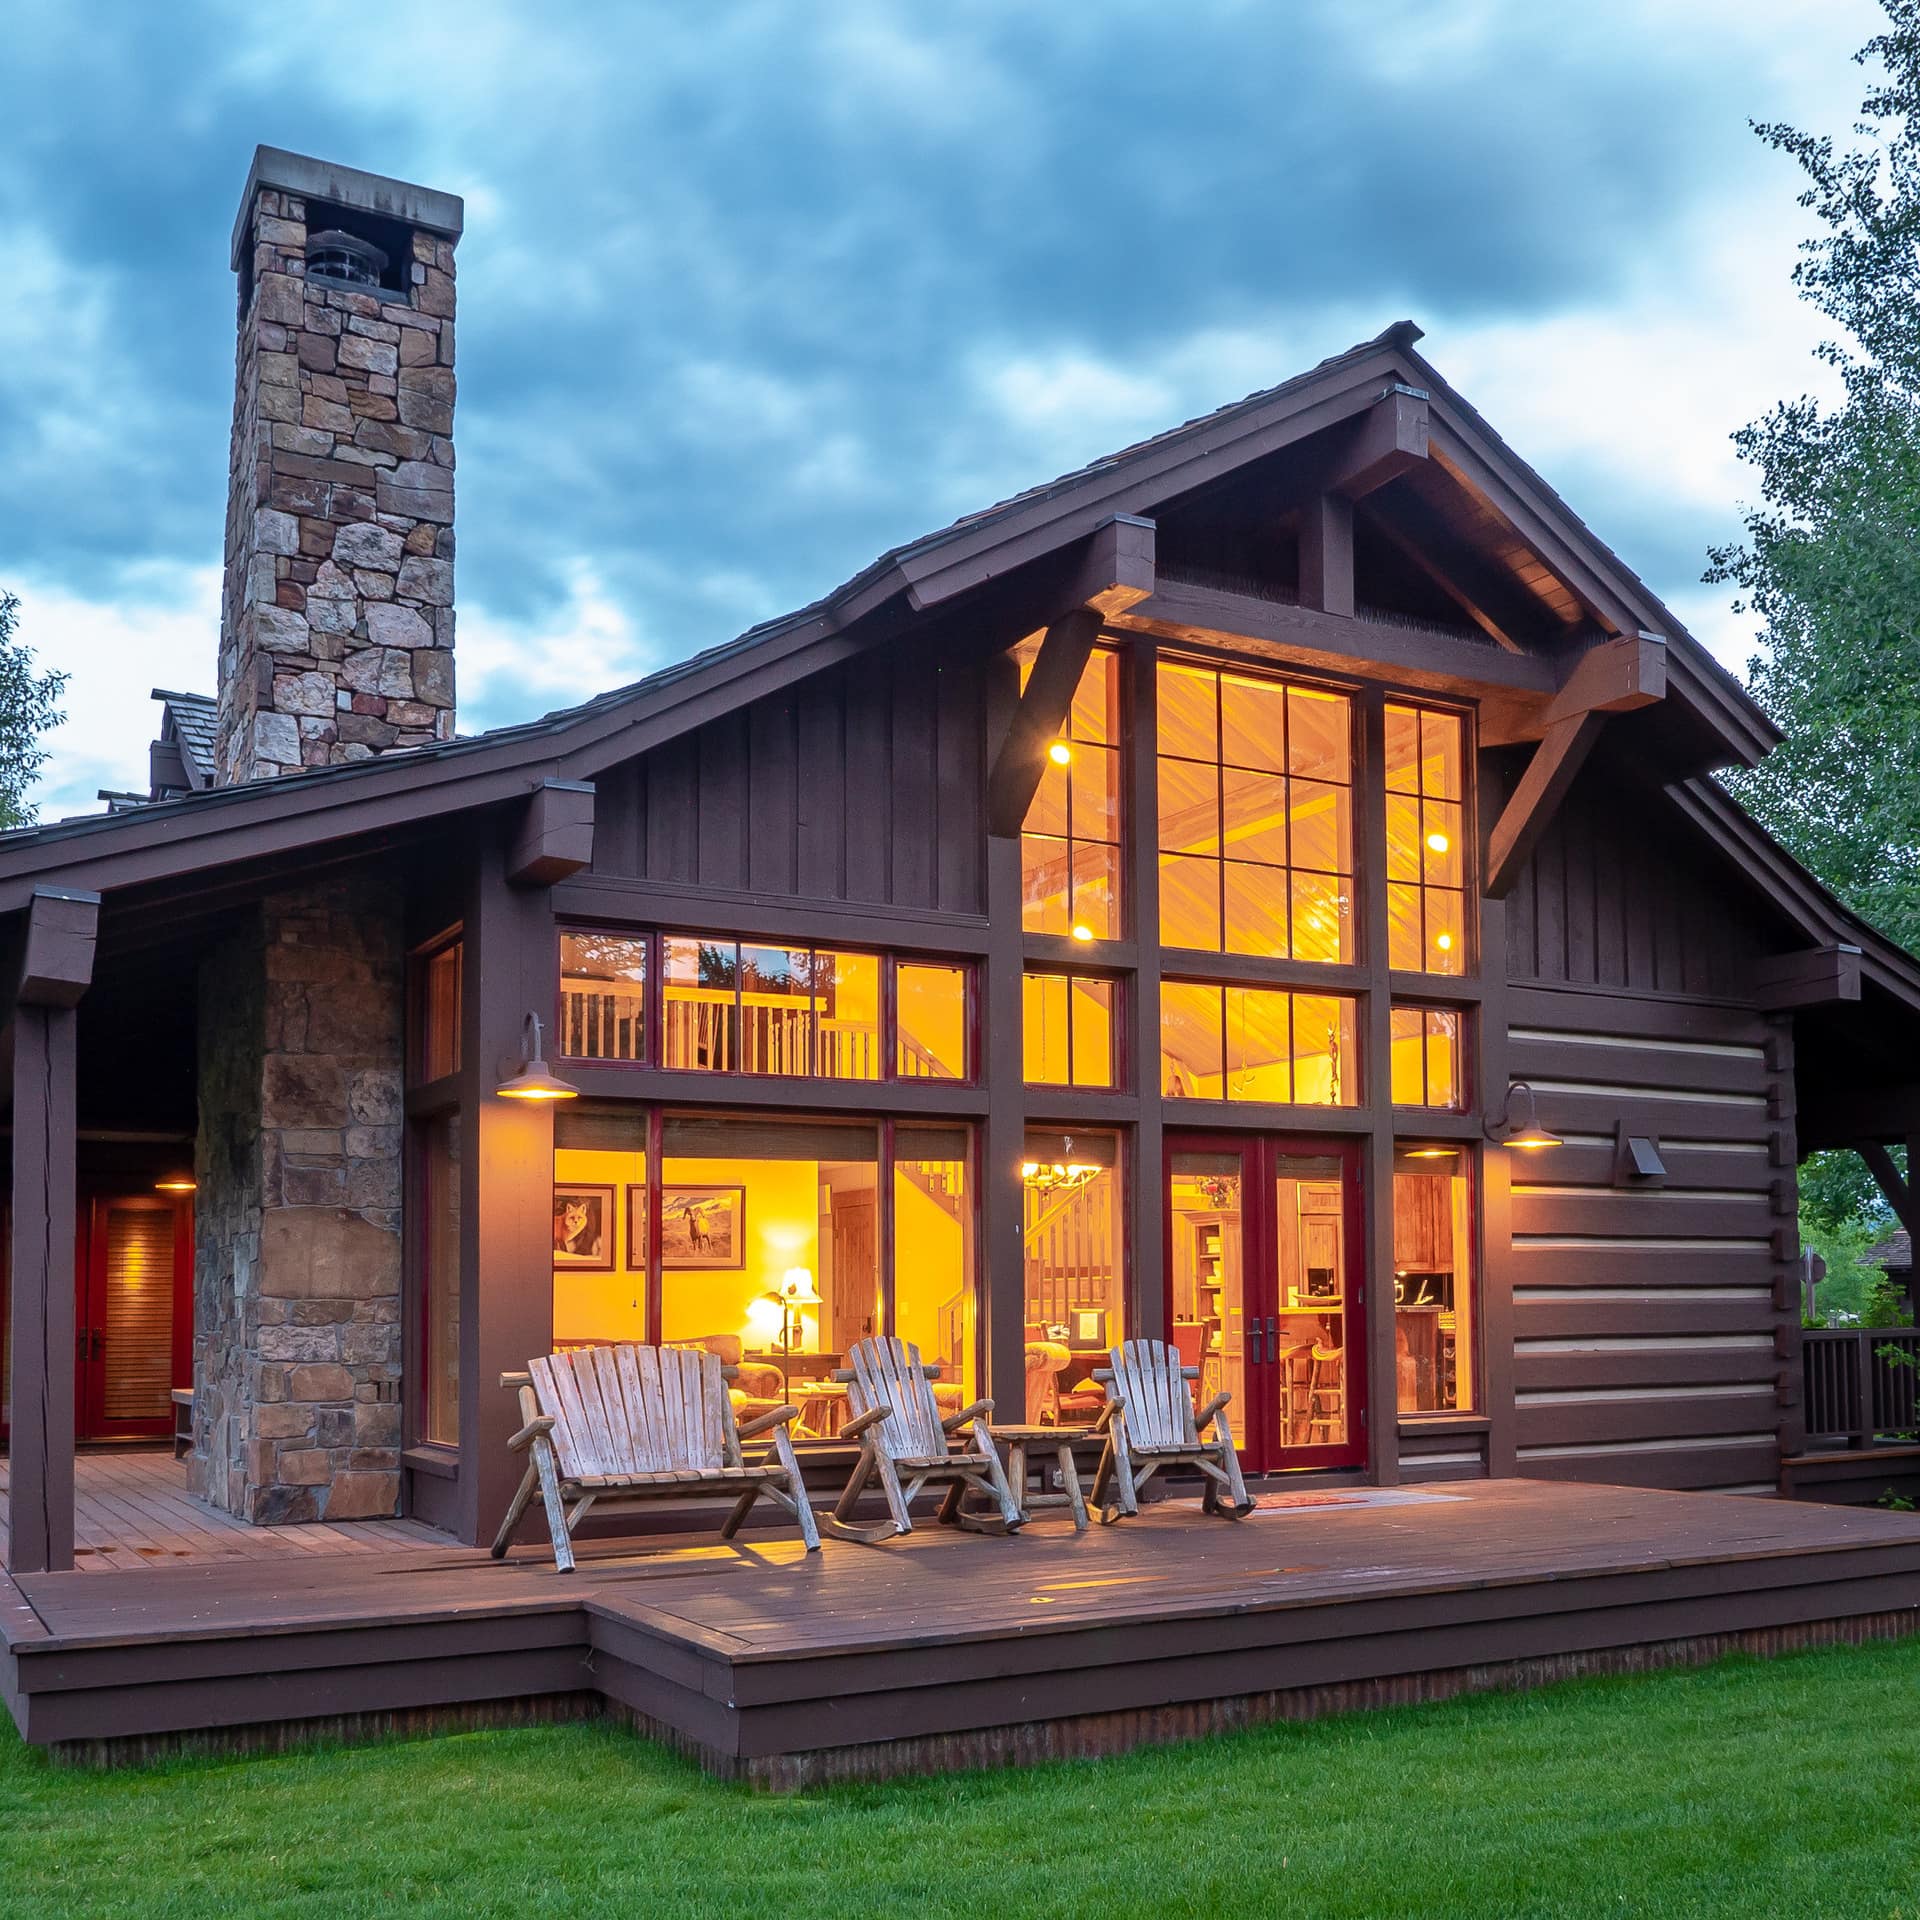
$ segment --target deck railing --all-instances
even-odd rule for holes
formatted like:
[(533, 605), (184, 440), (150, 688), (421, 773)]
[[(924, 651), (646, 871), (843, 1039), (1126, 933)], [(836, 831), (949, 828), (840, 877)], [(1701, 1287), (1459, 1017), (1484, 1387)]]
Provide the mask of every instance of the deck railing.
[(1890, 1444), (1911, 1444), (1920, 1433), (1920, 1328), (1808, 1328), (1802, 1336), (1807, 1445), (1836, 1445), (1861, 1449)]

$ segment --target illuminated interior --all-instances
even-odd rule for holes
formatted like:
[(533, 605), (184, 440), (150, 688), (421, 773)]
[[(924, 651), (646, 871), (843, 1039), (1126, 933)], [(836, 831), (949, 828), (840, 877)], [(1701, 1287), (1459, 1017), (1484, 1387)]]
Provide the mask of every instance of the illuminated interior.
[(460, 1071), (461, 1061), (460, 1040), (463, 943), (456, 938), (421, 956), (417, 963), (418, 1025), (416, 1047), (418, 1079), (432, 1081)]
[(1465, 882), (1464, 723), (1458, 715), (1391, 703), (1386, 706), (1386, 798), (1389, 965), (1397, 969), (1448, 975), (1465, 973), (1468, 953)]
[(425, 1224), (424, 1289), (426, 1305), (424, 1372), (423, 1438), (449, 1446), (459, 1444), (460, 1326), (460, 1132), (457, 1114), (445, 1114), (423, 1124), (421, 1163)]
[(1161, 988), (1161, 1085), (1165, 1097), (1348, 1107), (1358, 1101), (1355, 1043), (1355, 1002), (1349, 997), (1166, 981)]
[(963, 1080), (969, 1079), (967, 973), (962, 966), (900, 962), (895, 969), (898, 1035), (896, 1072), (900, 1078)]
[(797, 1439), (831, 1438), (845, 1421), (845, 1390), (829, 1377), (857, 1340), (882, 1331), (897, 1333), (944, 1370), (936, 1397), (956, 1408), (977, 1391), (976, 1232), (970, 1137), (965, 1126), (898, 1126), (890, 1154), (894, 1285), (882, 1288), (882, 1136), (873, 1123), (825, 1119), (664, 1116), (659, 1190), (649, 1182), (644, 1108), (555, 1115), (553, 1325), (556, 1348), (634, 1340), (706, 1347), (742, 1370), (731, 1391), (742, 1419), (788, 1401), (801, 1408)]
[(1125, 1338), (1122, 1196), (1117, 1135), (1110, 1133), (1065, 1133), (1035, 1129), (1027, 1132), (1021, 1174), (1023, 1198), (1026, 1418), (1031, 1425), (1091, 1425), (1107, 1403), (1104, 1390), (1090, 1378), (1094, 1369), (1105, 1364), (1107, 1351)]
[(1163, 946), (1331, 962), (1352, 960), (1353, 875), (1351, 701), (1344, 695), (1306, 686), (1163, 662), (1158, 669), (1158, 752), (1161, 939)]
[[(1275, 1164), (1271, 1287), (1251, 1266), (1261, 1255), (1246, 1212), (1246, 1165), (1238, 1152), (1184, 1152), (1171, 1156), (1169, 1178), (1174, 1337), (1187, 1364), (1201, 1368), (1196, 1390), (1205, 1398), (1223, 1389), (1234, 1394), (1244, 1443), (1250, 1414), (1248, 1358), (1265, 1362), (1254, 1389), (1275, 1396), (1272, 1417), (1284, 1448), (1344, 1446), (1353, 1438), (1347, 1384), (1347, 1254), (1342, 1165), (1336, 1156), (1282, 1156)], [(1254, 1318), (1263, 1321), (1261, 1340), (1249, 1350)]]
[(880, 959), (874, 954), (824, 951), (670, 935), (662, 938), (663, 1062), (666, 1067), (756, 1074), (866, 1080), (881, 1078)]
[(1396, 1005), (1391, 1010), (1391, 1098), (1394, 1105), (1453, 1109), (1462, 1104), (1461, 1017), (1457, 1011)]
[(1028, 971), (1023, 980), (1023, 1037), (1024, 1079), (1030, 1084), (1106, 1089), (1116, 1085), (1114, 1054), (1115, 985), (1111, 980), (1082, 975)]
[[(1065, 733), (1050, 753), (1021, 832), (1024, 930), (1104, 941), (1122, 934), (1121, 848), (1120, 673), (1118, 657), (1111, 650), (1097, 649), (1089, 656), (1074, 696)], [(1040, 644), (1037, 635), (1016, 647), (1023, 691)]]
[(1464, 1149), (1435, 1145), (1403, 1145), (1396, 1154), (1394, 1184), (1395, 1341), (1398, 1404), (1401, 1414), (1467, 1412), (1473, 1409), (1471, 1317), (1473, 1302), (1469, 1181)]

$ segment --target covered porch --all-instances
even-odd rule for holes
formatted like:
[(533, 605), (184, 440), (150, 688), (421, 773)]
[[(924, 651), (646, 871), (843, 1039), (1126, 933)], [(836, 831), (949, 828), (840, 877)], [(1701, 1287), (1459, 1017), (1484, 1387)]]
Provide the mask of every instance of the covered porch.
[(29, 1741), (78, 1760), (123, 1760), (211, 1736), (226, 1746), (606, 1712), (691, 1755), (712, 1772), (786, 1790), (818, 1782), (1103, 1753), (1249, 1723), (1807, 1645), (1888, 1636), (1920, 1629), (1920, 1517), (1723, 1495), (1509, 1482), (1272, 1494), (1243, 1522), (1203, 1519), (1186, 1500), (1150, 1507), (1135, 1521), (1079, 1534), (1054, 1517), (998, 1540), (927, 1527), (882, 1549), (831, 1540), (814, 1556), (785, 1534), (732, 1544), (613, 1541), (586, 1547), (577, 1576), (558, 1576), (544, 1547), (517, 1548), (504, 1563), (395, 1526), (383, 1529), (282, 1529), (277, 1549), (0, 1578), (1, 1691)]

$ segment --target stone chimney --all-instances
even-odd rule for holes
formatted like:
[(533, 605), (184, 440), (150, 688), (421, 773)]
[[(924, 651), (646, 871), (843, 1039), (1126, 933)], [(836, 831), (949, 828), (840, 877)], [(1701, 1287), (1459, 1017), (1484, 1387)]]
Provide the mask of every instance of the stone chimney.
[(232, 237), (232, 263), (239, 279), (239, 323), (219, 663), (215, 771), (219, 784), (261, 779), (451, 738), (454, 724), (454, 253), (464, 218), (460, 198), (262, 146), (256, 149)]

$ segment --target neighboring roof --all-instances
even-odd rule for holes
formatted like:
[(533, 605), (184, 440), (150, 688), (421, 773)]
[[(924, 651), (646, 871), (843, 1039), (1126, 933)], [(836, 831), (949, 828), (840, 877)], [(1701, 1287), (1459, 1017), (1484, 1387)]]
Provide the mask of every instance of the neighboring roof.
[(215, 747), (218, 705), (212, 696), (153, 689), (150, 697), (163, 704), (162, 740), (176, 742), (194, 789), (212, 785), (215, 773)]
[(1865, 1258), (1881, 1267), (1890, 1274), (1896, 1271), (1912, 1272), (1913, 1264), (1912, 1243), (1910, 1233), (1899, 1229), (1866, 1250)]
[[(94, 815), (0, 835), (0, 912), (35, 875), (84, 863), (99, 887), (164, 877), (168, 858), (182, 869), (215, 865), (246, 837), (244, 823), (271, 822), (288, 845), (508, 798), (551, 776), (585, 778), (777, 683), (778, 672), (809, 671), (859, 651), (854, 625), (887, 605), (921, 613), (1069, 546), (1138, 502), (1166, 500), (1371, 406), (1389, 381), (1415, 380), (1431, 394), (1433, 451), (1444, 461), (1472, 468), (1544, 561), (1607, 609), (1620, 626), (1653, 628), (1666, 636), (1673, 691), (1701, 711), (1738, 756), (1755, 761), (1780, 738), (1751, 699), (1655, 598), (1414, 350), (1421, 329), (1404, 320), (1315, 368), (967, 516), (884, 555), (823, 598), (633, 683), (514, 727), (256, 783), (203, 790), (126, 814)], [(162, 695), (185, 758), (190, 745), (212, 774), (212, 704), (201, 695)]]

